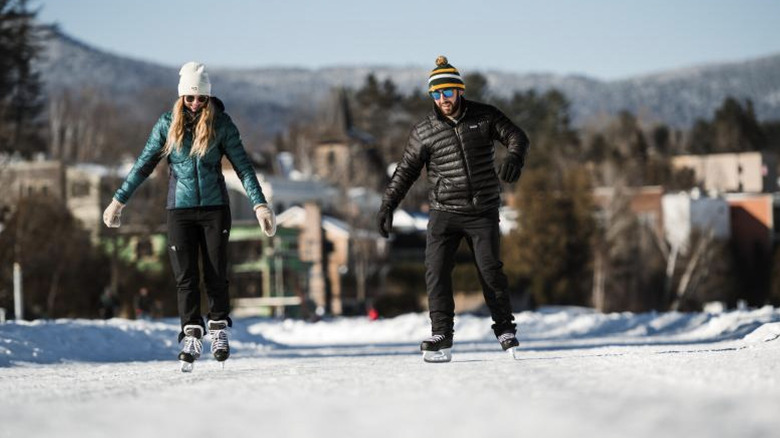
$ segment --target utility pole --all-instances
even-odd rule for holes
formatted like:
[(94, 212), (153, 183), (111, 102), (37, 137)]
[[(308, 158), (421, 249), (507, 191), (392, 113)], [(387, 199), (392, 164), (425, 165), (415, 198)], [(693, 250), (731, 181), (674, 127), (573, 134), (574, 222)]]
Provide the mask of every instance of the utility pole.
[[(276, 296), (283, 300), (285, 295), (284, 286), (284, 280), (283, 257), (284, 255), (283, 242), (281, 237), (277, 235), (273, 238), (274, 244), (274, 276)], [(286, 310), (284, 304), (279, 304), (275, 310), (275, 316), (284, 318)]]
[(16, 216), (14, 247), (13, 282), (14, 290), (14, 316), (16, 320), (22, 320), (24, 316), (23, 313), (23, 300), (22, 277), (21, 254), (21, 246), (20, 244), (21, 234), (20, 230), (21, 226), (21, 219), (22, 209), (19, 204), (16, 214)]

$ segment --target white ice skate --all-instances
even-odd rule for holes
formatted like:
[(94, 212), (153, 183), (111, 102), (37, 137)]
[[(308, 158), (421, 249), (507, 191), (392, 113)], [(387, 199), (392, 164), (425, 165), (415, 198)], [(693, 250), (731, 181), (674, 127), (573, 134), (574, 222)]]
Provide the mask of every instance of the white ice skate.
[(212, 344), (211, 345), (211, 351), (214, 357), (220, 364), (222, 369), (224, 370), (225, 362), (230, 355), (230, 350), (228, 338), (228, 320), (220, 320), (214, 321), (210, 320), (208, 323), (209, 332)]
[(202, 346), (203, 328), (198, 325), (186, 325), (183, 329), (184, 336), (182, 349), (178, 356), (181, 367), (181, 372), (192, 372), (194, 365), (194, 361), (200, 357), (202, 350)]

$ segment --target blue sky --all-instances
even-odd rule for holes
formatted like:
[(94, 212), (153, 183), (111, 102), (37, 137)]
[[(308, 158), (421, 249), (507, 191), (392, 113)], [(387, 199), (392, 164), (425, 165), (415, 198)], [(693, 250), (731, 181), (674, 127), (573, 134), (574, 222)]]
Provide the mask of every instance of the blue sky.
[(435, 56), (445, 54), (460, 71), (493, 69), (521, 73), (581, 74), (602, 79), (614, 79), (715, 62), (743, 60), (780, 53), (780, 0), (629, 0), (465, 1), (429, 2), (418, 0), (319, 0), (209, 0), (28, 0), (31, 7), (41, 7), (39, 17), (43, 22), (57, 22), (65, 32), (95, 47), (126, 56), (173, 66), (195, 59), (214, 67), (259, 67), (282, 66), (317, 67), (347, 65), (384, 65), (433, 67)]

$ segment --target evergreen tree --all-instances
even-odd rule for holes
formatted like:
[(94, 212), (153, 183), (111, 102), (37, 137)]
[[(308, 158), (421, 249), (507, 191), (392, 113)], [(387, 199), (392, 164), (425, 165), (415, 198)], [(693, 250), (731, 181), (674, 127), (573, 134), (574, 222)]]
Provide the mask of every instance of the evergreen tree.
[(714, 121), (715, 149), (720, 152), (739, 152), (761, 150), (766, 146), (766, 137), (757, 121), (752, 102), (747, 100), (744, 107), (734, 98), (728, 97), (724, 101), (721, 107), (716, 111)]
[(561, 169), (561, 178), (551, 178), (551, 171), (540, 168), (529, 170), (523, 174), (522, 181), (515, 195), (517, 207), (520, 213), (518, 229), (505, 239), (503, 255), (508, 275), (526, 278), (537, 304), (560, 304), (589, 305), (592, 252), (592, 241), (595, 229), (592, 194), (589, 174), (582, 166)]
[(762, 123), (761, 126), (762, 131), (765, 133), (766, 137), (767, 150), (780, 154), (780, 121), (776, 120)]
[(660, 125), (653, 128), (651, 136), (653, 141), (653, 146), (658, 153), (663, 156), (667, 156), (671, 155), (672, 150), (671, 139), (671, 133), (668, 126), (664, 125)]
[(705, 120), (699, 119), (695, 123), (690, 132), (689, 137), (689, 141), (688, 152), (692, 154), (707, 154), (715, 152), (715, 136), (713, 127), (711, 123)]
[(466, 88), (466, 97), (470, 100), (485, 102), (488, 100), (488, 81), (486, 77), (479, 73), (472, 73), (464, 75), (464, 81)]
[(531, 141), (531, 149), (525, 168), (555, 168), (579, 162), (583, 155), (580, 143), (575, 131), (571, 127), (570, 104), (564, 95), (556, 90), (551, 90), (541, 95), (532, 90), (522, 93), (515, 93), (512, 98), (505, 102), (498, 100), (494, 103), (504, 111), (507, 116), (526, 131)]
[(45, 150), (39, 131), (38, 116), (42, 108), (41, 93), (41, 84), (39, 74), (32, 69), (32, 62), (38, 56), (41, 49), (41, 38), (39, 30), (34, 22), (36, 13), (28, 10), (26, 0), (0, 0), (0, 87), (3, 91), (0, 101), (0, 152), (9, 152), (18, 151), (28, 155), (34, 152)]
[(698, 120), (691, 130), (688, 149), (690, 153), (699, 154), (737, 152), (764, 150), (769, 146), (768, 137), (761, 124), (757, 121), (752, 102), (747, 100), (744, 106), (738, 101), (732, 97), (727, 97), (716, 111), (712, 121)]

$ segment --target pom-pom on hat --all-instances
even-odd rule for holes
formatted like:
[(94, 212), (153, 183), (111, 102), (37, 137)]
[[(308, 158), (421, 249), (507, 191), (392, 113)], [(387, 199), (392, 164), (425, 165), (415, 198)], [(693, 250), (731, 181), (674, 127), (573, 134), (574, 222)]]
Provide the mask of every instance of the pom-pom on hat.
[(201, 63), (195, 62), (186, 62), (181, 68), (179, 73), (180, 77), (178, 88), (178, 92), (179, 96), (190, 95), (200, 95), (211, 96), (211, 85), (208, 74), (205, 70), (205, 66)]
[(431, 71), (428, 82), (430, 92), (442, 89), (457, 88), (465, 90), (465, 85), (458, 70), (450, 64), (445, 56), (441, 55), (436, 59), (436, 67)]

